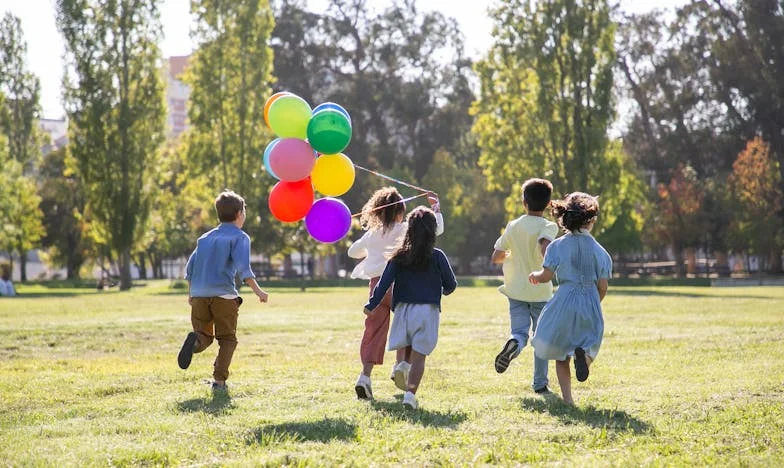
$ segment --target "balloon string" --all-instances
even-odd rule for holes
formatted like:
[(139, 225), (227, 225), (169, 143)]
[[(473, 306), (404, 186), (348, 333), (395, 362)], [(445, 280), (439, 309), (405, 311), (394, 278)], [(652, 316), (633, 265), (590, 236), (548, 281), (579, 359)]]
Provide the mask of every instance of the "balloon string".
[[(402, 203), (427, 195), (427, 193), (423, 193), (413, 196), (391, 203), (379, 206), (367, 211), (371, 212), (383, 209), (387, 207)], [(363, 212), (358, 213), (352, 214), (352, 217), (362, 216)]]
[(408, 183), (391, 177), (380, 173), (376, 171), (365, 168), (354, 163), (354, 167), (390, 181), (394, 182), (407, 187), (424, 192), (429, 192), (428, 190)]

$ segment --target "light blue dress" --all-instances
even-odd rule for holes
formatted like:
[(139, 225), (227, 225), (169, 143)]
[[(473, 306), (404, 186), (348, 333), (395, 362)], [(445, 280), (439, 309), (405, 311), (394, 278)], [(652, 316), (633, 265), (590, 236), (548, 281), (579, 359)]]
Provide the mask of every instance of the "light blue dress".
[(570, 233), (570, 232), (548, 245), (545, 255), (543, 266), (555, 272), (559, 286), (554, 295), (544, 307), (540, 316), (534, 337), (531, 342), (537, 357), (549, 360), (564, 360), (569, 356), (573, 356), (576, 347), (582, 347), (591, 359), (595, 359), (599, 351), (604, 331), (604, 324), (597, 286), (598, 279), (611, 277), (612, 259), (603, 247), (587, 232)]

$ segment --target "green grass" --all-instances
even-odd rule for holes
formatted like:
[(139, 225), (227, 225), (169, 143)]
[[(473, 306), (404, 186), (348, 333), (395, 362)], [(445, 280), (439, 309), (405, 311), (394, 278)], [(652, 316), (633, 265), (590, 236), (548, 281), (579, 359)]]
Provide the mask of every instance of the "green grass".
[(549, 373), (555, 394), (543, 398), (530, 391), (531, 351), (528, 347), (504, 375), (495, 374), (492, 361), (509, 333), (506, 301), (491, 287), (463, 288), (444, 300), (440, 342), (429, 360), (419, 395), (420, 411), (403, 411), (399, 392), (388, 378), (393, 354), (374, 374), (375, 403), (356, 401), (353, 385), (359, 370), (358, 353), (365, 287), (325, 289), (272, 289), (268, 306), (248, 301), (241, 309), (230, 396), (212, 395), (207, 384), (216, 347), (196, 356), (187, 372), (177, 368), (176, 355), (189, 326), (189, 309), (182, 294), (173, 294), (167, 282), (151, 282), (128, 293), (21, 285), (19, 298), (0, 300), (0, 460), (7, 466), (158, 465), (461, 465), (472, 464), (596, 466), (663, 465), (784, 466), (784, 366), (780, 355), (784, 325), (784, 288), (612, 287), (604, 306), (606, 329), (603, 346), (587, 383), (574, 383), (575, 408), (560, 403), (553, 363)]

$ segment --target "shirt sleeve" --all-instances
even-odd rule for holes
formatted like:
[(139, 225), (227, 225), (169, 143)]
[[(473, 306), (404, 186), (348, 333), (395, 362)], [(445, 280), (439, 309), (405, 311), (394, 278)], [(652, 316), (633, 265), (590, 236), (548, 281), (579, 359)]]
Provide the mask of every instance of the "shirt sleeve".
[(457, 280), (446, 255), (442, 252), (438, 251), (438, 258), (440, 269), (442, 285), (442, 291), (443, 295), (449, 295), (457, 288)]
[(198, 249), (198, 244), (197, 247), (194, 249), (187, 262), (185, 270), (185, 275), (184, 279), (189, 280), (191, 279), (193, 272), (194, 264), (194, 260), (196, 253)]
[(542, 240), (540, 239), (545, 239), (552, 242), (556, 237), (558, 233), (558, 227), (556, 223), (548, 222), (542, 229), (539, 234), (537, 241)]
[(388, 261), (379, 281), (374, 289), (369, 301), (364, 307), (368, 310), (373, 310), (381, 303), (387, 291), (394, 281), (397, 271), (397, 263), (393, 261)]
[(436, 235), (439, 236), (443, 234), (444, 232), (444, 221), (443, 214), (440, 212), (436, 213), (433, 214), (435, 214), (436, 222)]
[(231, 252), (232, 258), (242, 281), (247, 279), (256, 277), (250, 266), (250, 241), (249, 236), (242, 234), (234, 245)]
[(610, 279), (612, 276), (612, 259), (610, 255), (602, 248), (599, 256), (598, 265), (598, 275), (597, 275), (599, 279)]
[(367, 246), (371, 231), (367, 231), (361, 238), (353, 242), (349, 248), (347, 253), (349, 257), (359, 259), (367, 257), (368, 253)]
[(509, 223), (504, 230), (502, 234), (496, 241), (494, 245), (494, 249), (501, 251), (506, 251), (510, 250), (509, 240), (507, 234), (509, 231)]
[(560, 262), (558, 255), (558, 243), (550, 243), (547, 247), (545, 253), (543, 264), (543, 268), (546, 268), (551, 271), (555, 271)]

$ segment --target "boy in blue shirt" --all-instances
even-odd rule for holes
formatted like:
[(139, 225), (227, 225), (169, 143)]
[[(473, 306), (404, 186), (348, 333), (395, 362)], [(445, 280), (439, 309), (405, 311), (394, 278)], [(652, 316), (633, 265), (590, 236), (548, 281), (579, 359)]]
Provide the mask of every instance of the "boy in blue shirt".
[(260, 288), (250, 267), (250, 237), (241, 229), (247, 216), (244, 199), (232, 191), (226, 190), (215, 199), (215, 208), (221, 224), (199, 238), (195, 249), (187, 261), (185, 278), (189, 285), (188, 301), (192, 308), (191, 315), (193, 331), (188, 334), (178, 355), (178, 364), (183, 369), (188, 369), (193, 353), (203, 352), (217, 338), (219, 349), (214, 365), (212, 390), (225, 390), (231, 361), (237, 344), (236, 331), (239, 307), (242, 302), (235, 284), (235, 278), (238, 273), (242, 281), (250, 287), (262, 303), (267, 303), (268, 294)]

